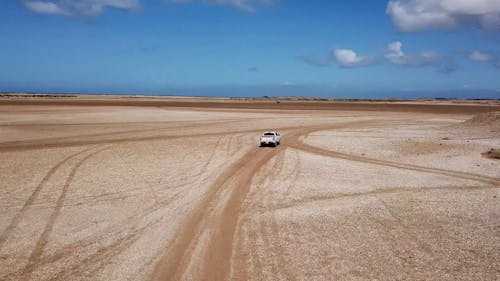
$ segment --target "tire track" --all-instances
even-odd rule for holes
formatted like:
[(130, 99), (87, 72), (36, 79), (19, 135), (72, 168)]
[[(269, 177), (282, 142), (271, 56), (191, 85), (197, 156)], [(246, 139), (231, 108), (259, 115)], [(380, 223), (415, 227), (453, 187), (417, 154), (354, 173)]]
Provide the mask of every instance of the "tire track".
[[(232, 243), (242, 203), (249, 190), (252, 178), (267, 162), (287, 147), (284, 141), (278, 148), (270, 149), (253, 148), (218, 176), (194, 212), (183, 226), (179, 230), (174, 241), (169, 246), (165, 254), (158, 263), (152, 275), (152, 280), (178, 280), (182, 278), (184, 272), (188, 267), (189, 261), (196, 242), (210, 218), (214, 207), (219, 199), (218, 197), (224, 189), (224, 185), (233, 180), (236, 187), (230, 194), (220, 214), (211, 225), (212, 232), (207, 247), (207, 254), (201, 267), (200, 274), (206, 280), (227, 280), (230, 270), (230, 265), (233, 247)], [(318, 130), (333, 127), (329, 126), (310, 127), (305, 130), (303, 126), (282, 128), (282, 131), (288, 131), (290, 139)], [(333, 125), (334, 128), (348, 126), (359, 121)]]
[(236, 138), (236, 150), (234, 151), (240, 151), (243, 145), (242, 144), (243, 140), (242, 139), (243, 135), (239, 134), (238, 134)]
[[(147, 177), (142, 176), (142, 179), (145, 184), (150, 192), (150, 196), (155, 203), (156, 204), (160, 204), (161, 199), (160, 198), (159, 194), (156, 191), (153, 186), (148, 179), (145, 178)], [(134, 167), (133, 163), (132, 165), (127, 165), (128, 169), (134, 174), (139, 175), (141, 175)], [(126, 163), (126, 161), (124, 157), (122, 155), (118, 154), (117, 154), (119, 158), (120, 158), (122, 163)]]
[[(286, 187), (286, 189), (281, 199), (284, 200), (288, 200), (290, 197), (291, 190), (293, 187), (294, 183), (296, 183), (300, 175), (301, 165), (300, 155), (298, 150), (289, 151), (289, 152), (293, 152), (294, 154), (294, 162), (292, 170), (284, 177), (284, 181), (288, 183)], [(279, 167), (275, 174), (279, 174), (283, 169), (283, 164), (285, 163), (282, 163)], [(276, 205), (275, 201), (274, 204), (268, 206), (272, 207)], [(284, 159), (281, 160), (284, 162)]]
[[(269, 253), (266, 257), (270, 259), (266, 263), (271, 270), (272, 278), (276, 280), (293, 280), (293, 276), (289, 274), (282, 245), (279, 240), (279, 238), (273, 241), (272, 237), (279, 237), (279, 229), (274, 214), (258, 214), (258, 220), (255, 222), (256, 226), (259, 230), (256, 235), (258, 235), (262, 241), (262, 247), (264, 252)], [(272, 165), (266, 172), (272, 172), (272, 175), (280, 178), (281, 173), (283, 172), (285, 155), (284, 150), (273, 158)], [(277, 193), (264, 193), (264, 197), (260, 198), (263, 209), (272, 208), (274, 204), (273, 202), (280, 199), (272, 196)], [(260, 190), (266, 189), (266, 187), (272, 187), (272, 181), (270, 175), (262, 176), (258, 184)]]
[[(230, 277), (233, 278), (237, 275), (236, 280), (249, 280), (248, 276), (258, 276), (257, 280), (264, 280), (262, 259), (258, 253), (258, 249), (265, 247), (265, 243), (262, 236), (262, 231), (257, 231), (261, 224), (261, 218), (245, 212), (245, 214), (240, 216), (240, 218), (238, 222), (236, 234), (240, 235), (236, 238), (236, 246), (233, 252)], [(253, 185), (254, 191), (250, 193), (242, 208), (256, 208), (255, 201), (265, 205), (266, 200), (266, 196), (262, 197), (258, 197), (259, 194), (266, 179), (265, 177), (260, 177), (259, 181)], [(237, 253), (238, 250), (245, 250), (245, 249), (249, 251), (243, 255)], [(246, 234), (243, 230), (244, 225), (247, 229)], [(234, 260), (237, 258), (239, 259), (235, 264)], [(273, 162), (275, 166), (277, 162)], [(237, 268), (237, 271), (232, 269)]]
[[(198, 273), (206, 280), (227, 280), (229, 276), (234, 236), (242, 204), (249, 190), (253, 177), (267, 162), (287, 147), (286, 142), (276, 148), (272, 149), (253, 148), (218, 176), (198, 206), (187, 221), (179, 230), (174, 241), (168, 247), (165, 254), (161, 257), (154, 270), (151, 277), (152, 280), (180, 280), (188, 267), (190, 258), (204, 228), (210, 227), (211, 232), (207, 247), (206, 255)], [(313, 131), (350, 126), (360, 123), (366, 123), (366, 121), (357, 121), (325, 126), (318, 126), (307, 128), (301, 126), (284, 128), (280, 129), (290, 133), (286, 136), (292, 141)], [(221, 200), (220, 195), (224, 193), (224, 185), (231, 181), (235, 187), (231, 192), (222, 209), (221, 213), (213, 220), (216, 204)]]
[(25, 202), (22, 207), (16, 214), (8, 226), (0, 236), (0, 250), (8, 238), (11, 234), (13, 230), (17, 227), (27, 211), (34, 203), (38, 197), (41, 191), (46, 184), (55, 172), (66, 163), (72, 159), (83, 153), (88, 152), (94, 148), (89, 148), (84, 150), (80, 151), (69, 156), (64, 159), (51, 168), (41, 181), (35, 188), (29, 197)]
[(152, 276), (153, 280), (180, 280), (183, 274), (182, 270), (187, 268), (191, 247), (198, 234), (202, 231), (204, 222), (209, 220), (211, 206), (215, 205), (221, 192), (228, 181), (235, 180), (235, 188), (231, 192), (221, 213), (215, 221), (213, 226), (214, 232), (209, 240), (207, 257), (201, 267), (200, 276), (207, 280), (227, 280), (230, 269), (229, 265), (232, 253), (232, 242), (236, 227), (241, 205), (248, 191), (254, 174), (269, 160), (279, 152), (282, 148), (263, 150), (256, 148), (248, 152), (216, 178), (200, 205), (185, 224), (181, 228), (176, 236), (176, 240), (170, 245), (167, 251), (158, 264)]
[[(236, 254), (236, 251), (233, 251), (231, 267), (230, 276), (229, 274), (231, 280), (249, 280), (248, 276), (254, 267), (250, 256), (250, 260), (246, 254), (242, 255)], [(238, 221), (237, 230), (235, 234), (235, 249), (238, 250), (245, 249), (249, 249), (248, 243), (250, 239), (245, 239), (246, 235), (251, 231), (248, 230), (249, 220), (248, 216), (242, 217), (240, 215), (240, 220)], [(234, 264), (238, 264), (240, 266), (235, 267)], [(235, 272), (234, 268), (238, 268)]]
[[(244, 133), (259, 133), (263, 131), (265, 127), (258, 129), (251, 129), (228, 131), (197, 133), (178, 135), (167, 135), (133, 136), (129, 136), (101, 139), (94, 139), (95, 138), (108, 136), (108, 134), (95, 134), (93, 139), (83, 139), (79, 136), (57, 139), (15, 142), (4, 143), (0, 143), (0, 153), (3, 152), (20, 151), (41, 149), (54, 148), (89, 145), (108, 144), (149, 141), (160, 140), (170, 140), (197, 137), (223, 136), (232, 135), (236, 133), (246, 134)], [(285, 129), (299, 129), (303, 126), (292, 126)]]
[(222, 146), (222, 138), (224, 137), (219, 137), (211, 150), (212, 150), (208, 158), (200, 167), (198, 171), (194, 170), (188, 171), (194, 173), (186, 175), (185, 173), (181, 173), (181, 178), (170, 179), (169, 184), (170, 186), (166, 189), (177, 189), (194, 184), (200, 181), (203, 175), (207, 174), (208, 168), (213, 161), (218, 151), (220, 146)]
[(215, 143), (211, 153), (208, 158), (205, 162), (201, 167), (200, 171), (193, 176), (197, 177), (201, 177), (201, 175), (206, 174), (208, 170), (209, 165), (212, 163), (218, 150), (221, 145), (222, 139), (224, 137), (218, 137), (216, 143)]
[[(46, 144), (51, 143), (59, 143), (70, 142), (74, 140), (79, 140), (83, 138), (108, 137), (116, 137), (121, 135), (134, 134), (141, 134), (149, 132), (168, 131), (177, 131), (180, 129), (184, 130), (189, 129), (194, 129), (211, 125), (226, 124), (244, 122), (244, 119), (231, 119), (227, 120), (223, 120), (190, 124), (193, 121), (177, 122), (177, 124), (166, 127), (160, 127), (144, 129), (128, 130), (111, 132), (87, 134), (80, 135), (66, 136), (46, 138), (20, 141), (9, 141), (0, 143), (0, 148), (7, 147), (20, 147), (34, 145), (42, 143)], [(65, 124), (57, 125), (59, 124), (37, 124), (31, 125), (30, 126), (40, 127), (41, 126), (64, 126)], [(134, 123), (126, 122), (128, 123), (109, 123), (110, 125), (119, 126), (129, 125)], [(15, 127), (19, 126), (23, 128), (27, 124), (20, 124), (18, 125), (0, 125), (0, 127), (10, 126)], [(187, 125), (178, 123), (189, 123)], [(167, 122), (158, 122), (162, 124)], [(91, 123), (89, 125), (97, 125)], [(148, 125), (152, 123), (144, 123)], [(106, 124), (105, 122), (100, 124)]]
[(476, 181), (496, 186), (500, 185), (500, 179), (476, 174), (456, 171), (437, 168), (433, 168), (402, 163), (371, 158), (353, 155), (325, 149), (307, 144), (297, 139), (290, 143), (290, 147), (307, 152), (323, 156), (353, 161), (384, 166), (420, 172), (436, 174), (468, 180)]
[(455, 191), (493, 189), (495, 189), (499, 187), (479, 185), (477, 186), (445, 186), (433, 187), (411, 188), (401, 188), (397, 187), (393, 188), (379, 189), (363, 192), (351, 193), (340, 193), (334, 194), (330, 196), (319, 196), (311, 197), (298, 201), (294, 201), (290, 203), (276, 205), (272, 211), (285, 209), (294, 207), (294, 206), (302, 204), (308, 204), (326, 201), (338, 200), (346, 198), (358, 198), (364, 196), (373, 196), (406, 193), (431, 192), (430, 191), (446, 190)]
[(27, 264), (23, 270), (21, 274), (25, 276), (34, 271), (40, 261), (41, 256), (45, 247), (49, 241), (49, 237), (56, 222), (61, 213), (67, 193), (75, 175), (78, 170), (85, 162), (98, 153), (103, 151), (108, 148), (102, 148), (93, 152), (81, 159), (71, 171), (65, 182), (60, 195), (57, 201), (56, 205), (47, 222), (45, 227), (34, 248), (30, 256)]
[[(256, 250), (262, 247), (257, 241), (258, 237), (258, 233), (256, 228), (259, 224), (254, 219), (253, 226), (251, 222), (248, 226), (249, 232), (249, 239), (247, 240), (249, 245), (251, 245), (251, 249), (250, 259), (250, 263), (252, 267), (252, 276), (259, 276), (258, 280), (265, 280), (264, 276), (263, 275), (263, 267), (264, 267), (259, 256)], [(253, 241), (250, 239), (253, 238)], [(246, 280), (248, 279), (244, 279), (242, 280)], [(244, 272), (247, 274), (249, 273)]]
[(400, 229), (403, 234), (407, 236), (409, 241), (412, 241), (416, 246), (417, 244), (418, 249), (426, 253), (431, 256), (433, 256), (432, 253), (433, 253), (432, 246), (421, 239), (414, 233), (408, 230), (408, 225), (404, 224), (404, 219), (400, 216), (398, 214), (383, 198), (377, 198), (377, 199), (388, 213), (393, 220)]
[(236, 230), (237, 221), (241, 210), (241, 206), (249, 190), (253, 176), (272, 158), (279, 153), (283, 149), (272, 149), (258, 155), (261, 157), (254, 157), (248, 161), (243, 157), (246, 165), (241, 168), (235, 185), (237, 188), (232, 191), (217, 222), (216, 228), (219, 232), (210, 241), (208, 248), (210, 253), (208, 259), (205, 259), (205, 263), (202, 269), (203, 276), (210, 280), (227, 280), (229, 272), (233, 246), (232, 243), (234, 234)]
[[(84, 273), (91, 279), (101, 270), (109, 264), (105, 262), (122, 253), (130, 247), (141, 238), (141, 234), (143, 233), (151, 227), (164, 220), (166, 216), (162, 216), (152, 221), (151, 221), (144, 225), (139, 227), (132, 227), (129, 231), (125, 231), (125, 234), (117, 233), (120, 237), (110, 244), (100, 248), (95, 252), (89, 255), (77, 263), (68, 268), (65, 268), (57, 273), (54, 277), (50, 278), (51, 281), (62, 280), (71, 280), (71, 276), (77, 276), (81, 277)], [(46, 263), (62, 258), (62, 253), (59, 256), (55, 257), (48, 261), (43, 261)], [(97, 241), (101, 239), (105, 239), (107, 235), (102, 236), (104, 237), (96, 237), (92, 240)], [(156, 204), (152, 209), (151, 213), (160, 209)]]
[[(189, 266), (189, 262), (204, 229), (210, 229), (205, 258), (201, 258), (202, 262), (200, 269), (197, 273), (205, 280), (227, 280), (230, 272), (234, 237), (242, 204), (249, 190), (252, 178), (267, 162), (288, 147), (294, 147), (300, 136), (316, 131), (330, 129), (350, 127), (358, 125), (374, 123), (374, 121), (356, 121), (354, 122), (338, 123), (331, 125), (326, 125), (304, 128), (304, 126), (284, 128), (281, 129), (288, 132), (282, 145), (277, 148), (268, 150), (260, 149), (254, 149), (248, 152), (218, 176), (198, 206), (183, 226), (179, 229), (174, 241), (170, 243), (166, 252), (160, 259), (152, 275), (152, 280), (177, 280), (182, 279), (183, 275)], [(215, 214), (217, 203), (223, 200), (222, 195), (226, 189), (225, 185), (231, 181), (235, 187), (231, 192), (219, 215)]]
[[(276, 262), (279, 266), (274, 271), (279, 274), (280, 272), (284, 275), (285, 279), (290, 281), (297, 280), (296, 276), (290, 268), (290, 261), (286, 255), (286, 250), (284, 246), (280, 237), (280, 227), (278, 221), (274, 213), (270, 214), (269, 225), (270, 234), (273, 234), (273, 237), (277, 237), (275, 245), (272, 243), (269, 244), (269, 247), (276, 256)], [(282, 199), (287, 200), (290, 196), (290, 191), (292, 188), (292, 184), (296, 182), (299, 176), (300, 168), (301, 165), (299, 155), (297, 151), (295, 151), (295, 159), (292, 171), (285, 177), (290, 180)], [(278, 176), (284, 172), (285, 155), (281, 152), (281, 159), (276, 159), (280, 161), (279, 165), (277, 169), (273, 169), (275, 178), (281, 178)], [(267, 206), (271, 208), (271, 209), (275, 209), (276, 204), (276, 200), (272, 200), (275, 202), (269, 202)]]
[[(116, 225), (111, 225), (103, 230), (104, 235), (92, 235), (87, 237), (82, 240), (69, 244), (56, 251), (53, 255), (41, 258), (39, 264), (43, 265), (55, 262), (63, 258), (67, 255), (78, 251), (92, 244), (94, 244), (98, 241), (106, 239), (111, 234), (111, 236), (120, 236), (120, 231), (116, 231)], [(159, 204), (151, 204), (148, 208), (144, 210), (144, 213), (137, 213), (127, 218), (128, 225), (140, 224), (145, 217), (156, 213), (162, 210), (166, 206), (167, 206), (180, 196), (177, 193), (167, 200), (165, 200)], [(165, 216), (161, 216), (140, 229), (136, 226), (130, 226), (123, 232), (127, 232), (133, 233), (142, 231), (160, 221), (164, 220)], [(96, 258), (100, 261), (104, 259), (100, 258), (99, 252), (103, 254), (114, 247), (103, 247), (96, 253), (92, 255), (93, 259), (87, 258), (84, 260), (93, 260)], [(119, 240), (123, 240), (120, 237)]]

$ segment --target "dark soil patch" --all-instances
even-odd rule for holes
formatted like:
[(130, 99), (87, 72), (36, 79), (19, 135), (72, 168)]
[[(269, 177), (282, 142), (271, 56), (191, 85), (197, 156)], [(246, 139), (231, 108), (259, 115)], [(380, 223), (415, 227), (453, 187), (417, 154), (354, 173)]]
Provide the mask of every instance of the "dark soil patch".
[(488, 151), (480, 154), (484, 157), (492, 159), (500, 159), (500, 149), (491, 149)]

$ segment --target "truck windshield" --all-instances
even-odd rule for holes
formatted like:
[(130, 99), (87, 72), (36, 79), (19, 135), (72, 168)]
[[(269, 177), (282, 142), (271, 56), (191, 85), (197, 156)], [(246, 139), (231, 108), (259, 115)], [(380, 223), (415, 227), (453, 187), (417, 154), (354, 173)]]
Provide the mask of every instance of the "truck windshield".
[(264, 136), (274, 136), (274, 133), (265, 133)]

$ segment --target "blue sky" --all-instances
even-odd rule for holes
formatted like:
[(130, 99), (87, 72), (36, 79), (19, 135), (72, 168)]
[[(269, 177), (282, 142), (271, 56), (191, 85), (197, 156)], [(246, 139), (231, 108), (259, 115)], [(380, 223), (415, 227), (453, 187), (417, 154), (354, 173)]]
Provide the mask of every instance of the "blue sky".
[(25, 1), (11, 0), (0, 3), (0, 91), (199, 95), (232, 96), (294, 95), (305, 96), (369, 98), (402, 97), (408, 98), (438, 96), (443, 97), (500, 98), (500, 0), (380, 0), (316, 1), (278, 0), (79, 0)]

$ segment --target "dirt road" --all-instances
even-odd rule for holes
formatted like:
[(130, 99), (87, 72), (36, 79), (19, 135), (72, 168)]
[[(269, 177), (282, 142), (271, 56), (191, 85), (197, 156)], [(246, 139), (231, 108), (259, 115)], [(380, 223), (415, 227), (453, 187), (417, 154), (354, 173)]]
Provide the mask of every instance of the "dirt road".
[[(489, 127), (467, 130), (460, 127), (463, 121), (473, 117), (469, 111), (438, 114), (431, 111), (418, 112), (332, 111), (246, 109), (241, 110), (127, 106), (63, 105), (0, 105), (0, 183), (0, 280), (364, 280), (368, 279), (493, 280), (498, 276), (500, 213), (498, 206), (500, 175), (497, 160), (482, 157), (481, 152), (500, 147), (500, 134)], [(278, 130), (283, 134), (282, 144), (275, 148), (258, 148), (258, 136), (264, 130)]]

